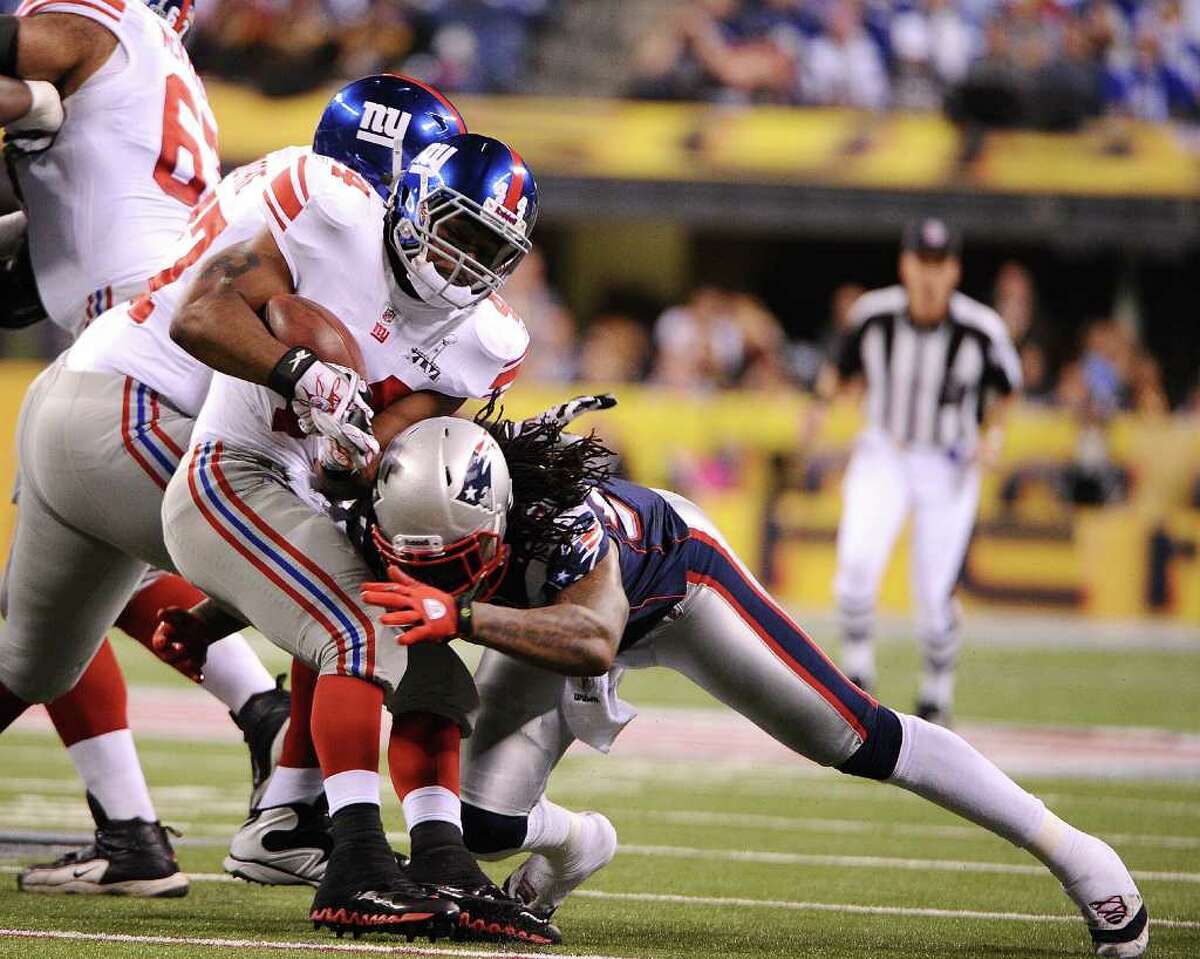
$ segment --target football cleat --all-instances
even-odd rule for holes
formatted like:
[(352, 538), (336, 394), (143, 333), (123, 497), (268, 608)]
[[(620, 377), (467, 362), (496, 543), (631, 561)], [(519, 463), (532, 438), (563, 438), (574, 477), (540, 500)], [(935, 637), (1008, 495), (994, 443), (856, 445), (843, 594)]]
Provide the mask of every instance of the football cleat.
[(946, 728), (951, 728), (951, 713), (948, 706), (942, 706), (929, 701), (922, 700), (917, 703), (915, 709), (915, 715), (919, 718)]
[(503, 888), (506, 894), (522, 902), (538, 916), (549, 919), (571, 892), (612, 860), (617, 850), (617, 837), (615, 829), (606, 817), (596, 812), (582, 812), (575, 817), (565, 845), (553, 859), (541, 854), (532, 854), (505, 881)]
[(1140, 895), (1135, 893), (1108, 897), (1080, 906), (1092, 940), (1093, 947), (1097, 955), (1109, 959), (1130, 959), (1141, 956), (1148, 946), (1150, 927), (1148, 913)]
[(446, 885), (431, 885), (425, 887), (440, 898), (456, 905), (459, 911), (454, 938), (461, 941), (516, 942), (531, 945), (556, 945), (562, 942), (561, 931), (545, 917), (538, 916), (520, 901), (507, 895), (494, 885), (490, 883), (470, 890)]
[(326, 801), (323, 795), (315, 804), (295, 803), (254, 810), (234, 836), (223, 864), (226, 871), (238, 878), (265, 885), (320, 885), (334, 844)]
[(51, 894), (120, 895), (143, 897), (182, 897), (188, 893), (189, 879), (179, 869), (165, 828), (159, 823), (137, 819), (110, 820), (94, 797), (88, 793), (87, 800), (97, 824), (93, 843), (83, 849), (72, 851), (50, 863), (33, 865), (19, 873), (17, 880), (19, 890), (32, 893)]
[(290, 712), (290, 695), (283, 687), (283, 674), (276, 678), (276, 688), (252, 695), (238, 712), (229, 714), (241, 731), (249, 750), (252, 776), (251, 813), (257, 807), (265, 791), (266, 785), (280, 754)]
[(408, 880), (400, 878), (389, 883), (390, 888), (379, 890), (335, 889), (324, 883), (317, 891), (309, 915), (315, 929), (328, 928), (340, 937), (349, 931), (356, 939), (366, 932), (385, 932), (404, 936), (410, 941), (418, 937), (428, 937), (431, 941), (452, 936), (459, 927), (460, 908), (448, 898), (435, 896)]

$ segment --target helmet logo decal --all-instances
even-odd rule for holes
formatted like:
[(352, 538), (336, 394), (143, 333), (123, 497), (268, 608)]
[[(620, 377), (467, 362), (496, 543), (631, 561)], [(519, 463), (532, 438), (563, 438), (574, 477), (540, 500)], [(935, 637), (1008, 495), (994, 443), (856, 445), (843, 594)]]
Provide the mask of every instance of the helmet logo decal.
[(367, 142), (390, 148), (404, 137), (412, 117), (410, 113), (401, 111), (397, 108), (365, 100), (356, 138)]
[(463, 487), (455, 499), (468, 504), (483, 506), (485, 502), (485, 497), (491, 498), (492, 485), (490, 457), (485, 453), (485, 443), (482, 439), (474, 448), (464, 476)]

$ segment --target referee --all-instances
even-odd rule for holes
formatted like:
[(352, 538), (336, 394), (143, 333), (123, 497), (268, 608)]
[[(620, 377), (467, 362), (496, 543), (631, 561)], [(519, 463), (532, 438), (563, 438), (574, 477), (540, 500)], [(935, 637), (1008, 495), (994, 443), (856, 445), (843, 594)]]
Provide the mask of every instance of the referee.
[(855, 683), (869, 690), (876, 682), (872, 627), (879, 585), (896, 538), (907, 517), (912, 516), (911, 583), (923, 656), (923, 670), (916, 710), (920, 717), (947, 724), (952, 704), (955, 661), (960, 644), (958, 605), (952, 596), (977, 512), (980, 466), (995, 462), (1003, 437), (1000, 423), (1021, 381), (1020, 362), (1000, 316), (990, 308), (955, 290), (961, 276), (960, 237), (941, 219), (924, 218), (906, 226), (899, 261), (900, 284), (864, 293), (851, 309), (850, 324), (818, 379), (816, 404), (806, 432), (810, 439), (817, 433), (826, 405), (849, 380), (865, 380), (865, 426), (856, 441), (844, 480), (834, 588), (842, 633), (843, 669)]

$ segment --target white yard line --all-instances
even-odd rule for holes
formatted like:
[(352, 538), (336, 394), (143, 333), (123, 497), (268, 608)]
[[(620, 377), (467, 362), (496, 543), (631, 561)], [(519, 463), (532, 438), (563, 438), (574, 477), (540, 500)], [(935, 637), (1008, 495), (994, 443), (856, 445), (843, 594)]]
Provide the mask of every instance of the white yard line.
[[(727, 831), (730, 827), (789, 832), (804, 832), (834, 835), (855, 834), (876, 834), (944, 839), (976, 840), (989, 838), (991, 834), (976, 826), (916, 824), (874, 820), (809, 817), (787, 817), (739, 812), (721, 813), (693, 810), (655, 810), (617, 809), (605, 811), (611, 816), (644, 819), (681, 825), (718, 828)], [(1171, 835), (1116, 833), (1103, 832), (1106, 841), (1129, 845), (1139, 845), (1175, 849), (1200, 849), (1200, 837)]]
[[(789, 853), (749, 850), (717, 849), (653, 845), (620, 844), (618, 854), (701, 860), (789, 865), (831, 866), (855, 868), (913, 870), (1025, 875), (1045, 875), (1045, 867), (1033, 865), (960, 860), (880, 857)], [(1135, 871), (1131, 873), (1136, 879), (1192, 883), (1200, 883), (1200, 873), (1167, 871)]]
[[(722, 907), (729, 906), (856, 914), (918, 917), (1059, 923), (1082, 923), (1080, 916), (926, 908), (922, 907), (882, 906), (779, 900), (763, 900), (729, 897), (710, 897), (664, 894), (638, 893), (617, 893), (585, 889), (575, 891), (572, 895), (578, 897), (610, 900), (669, 903), (673, 904)], [(1200, 921), (1160, 919), (1151, 916), (1151, 927), (1200, 929)]]
[[(0, 937), (135, 944), (185, 946), (199, 946), (224, 949), (249, 949), (276, 950), (286, 952), (300, 951), (326, 953), (365, 953), (394, 955), (467, 957), (471, 959), (495, 959), (498, 955), (510, 959), (544, 959), (547, 953), (509, 952), (501, 947), (494, 951), (486, 951), (475, 949), (454, 949), (409, 945), (387, 945), (339, 941), (335, 939), (319, 942), (121, 934), (91, 933), (73, 930), (44, 930), (0, 928)], [(625, 959), (625, 957), (573, 954), (567, 954), (574, 959)]]

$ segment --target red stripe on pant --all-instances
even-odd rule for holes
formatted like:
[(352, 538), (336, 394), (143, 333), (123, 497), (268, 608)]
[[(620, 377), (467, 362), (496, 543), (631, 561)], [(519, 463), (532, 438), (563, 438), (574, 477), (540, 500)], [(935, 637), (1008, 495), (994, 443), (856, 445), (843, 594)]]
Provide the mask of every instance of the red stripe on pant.
[(160, 489), (165, 490), (167, 483), (159, 474), (137, 448), (130, 427), (132, 404), (132, 398), (135, 382), (131, 377), (126, 377), (123, 395), (121, 426), (121, 434), (122, 442), (126, 450), (143, 471), (149, 476)]
[(350, 613), (362, 629), (365, 643), (363, 676), (369, 677), (373, 675), (375, 652), (375, 637), (373, 623), (357, 603), (348, 596), (331, 576), (292, 546), (287, 540), (265, 522), (237, 496), (220, 468), (221, 443), (216, 443), (210, 461), (211, 471), (226, 499), (254, 526), (292, 559), (298, 565), (327, 589), (332, 599)]
[(241, 556), (292, 599), (330, 634), (338, 648), (338, 674), (346, 674), (345, 649), (340, 630), (315, 605), (280, 576), (277, 572), (266, 565), (254, 553), (223, 526), (221, 519), (214, 514), (203, 500), (203, 495), (196, 478), (198, 470), (199, 455), (194, 452), (188, 475), (189, 490), (193, 501), (209, 525)]

